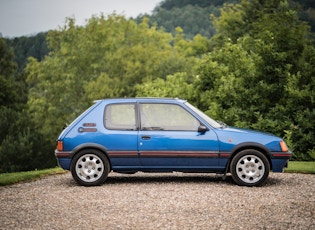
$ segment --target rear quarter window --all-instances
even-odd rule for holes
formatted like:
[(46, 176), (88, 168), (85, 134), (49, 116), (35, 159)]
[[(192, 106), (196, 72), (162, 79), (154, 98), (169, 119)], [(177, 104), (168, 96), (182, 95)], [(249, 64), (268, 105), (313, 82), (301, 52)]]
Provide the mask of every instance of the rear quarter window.
[(115, 130), (136, 130), (136, 111), (135, 104), (131, 103), (127, 104), (110, 104), (105, 107), (104, 120), (104, 124), (106, 129)]

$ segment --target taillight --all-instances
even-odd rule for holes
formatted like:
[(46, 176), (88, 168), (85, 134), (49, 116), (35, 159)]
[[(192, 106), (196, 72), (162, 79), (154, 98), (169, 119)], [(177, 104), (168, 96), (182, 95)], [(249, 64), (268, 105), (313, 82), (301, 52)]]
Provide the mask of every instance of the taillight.
[(280, 145), (282, 152), (288, 152), (288, 148), (285, 142), (284, 141), (280, 141)]
[(57, 141), (57, 150), (59, 151), (63, 151), (63, 141)]

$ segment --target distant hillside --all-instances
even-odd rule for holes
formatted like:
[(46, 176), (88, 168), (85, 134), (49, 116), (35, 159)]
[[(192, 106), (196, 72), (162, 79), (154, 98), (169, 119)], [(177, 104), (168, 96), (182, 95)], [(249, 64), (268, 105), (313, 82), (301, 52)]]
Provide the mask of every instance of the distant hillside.
[(166, 31), (175, 34), (176, 27), (180, 27), (184, 30), (184, 34), (187, 39), (192, 39), (196, 34), (200, 34), (209, 38), (215, 34), (215, 30), (213, 25), (210, 19), (210, 14), (219, 15), (220, 8), (222, 7), (224, 3), (236, 3), (238, 0), (215, 0), (211, 1), (207, 0), (165, 0), (158, 5), (154, 10), (152, 15), (139, 15), (136, 19), (139, 23), (144, 16), (149, 17), (151, 24), (155, 24), (162, 28)]
[(162, 1), (158, 8), (162, 8), (168, 10), (170, 10), (174, 8), (182, 8), (188, 5), (203, 7), (203, 8), (211, 6), (221, 6), (225, 3), (230, 2), (237, 2), (237, 0), (233, 1), (223, 0), (165, 0), (163, 1)]
[(7, 44), (12, 47), (13, 47), (15, 56), (14, 60), (18, 65), (18, 72), (22, 71), (26, 64), (26, 61), (28, 57), (33, 57), (40, 61), (48, 54), (49, 50), (48, 48), (46, 39), (47, 33), (39, 33), (36, 35), (28, 37), (26, 36), (18, 37), (11, 39), (5, 39)]
[[(209, 38), (211, 38), (216, 32), (210, 19), (210, 14), (219, 15), (220, 8), (226, 3), (237, 3), (241, 0), (164, 0), (155, 8), (152, 15), (140, 15), (135, 19), (139, 22), (144, 16), (149, 17), (151, 24), (155, 24), (162, 28), (166, 31), (175, 34), (175, 30), (178, 26), (183, 29), (186, 38), (191, 39), (198, 33)], [(300, 19), (307, 22), (311, 27), (311, 31), (315, 32), (315, 0), (289, 0), (289, 3), (299, 11)]]
[(297, 3), (301, 8), (300, 11), (300, 19), (307, 22), (311, 26), (311, 30), (314, 34), (315, 32), (315, 0), (293, 0), (295, 1), (291, 1), (291, 4)]

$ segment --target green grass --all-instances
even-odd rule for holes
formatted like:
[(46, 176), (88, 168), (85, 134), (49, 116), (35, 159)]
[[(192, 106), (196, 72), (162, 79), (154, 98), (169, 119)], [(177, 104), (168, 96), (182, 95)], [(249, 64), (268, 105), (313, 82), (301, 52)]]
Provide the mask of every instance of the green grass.
[(58, 167), (54, 168), (48, 169), (23, 172), (6, 173), (0, 174), (0, 186), (3, 186), (26, 181), (31, 181), (40, 178), (44, 176), (51, 175), (60, 174), (66, 172), (66, 171)]
[(311, 162), (289, 161), (288, 168), (285, 168), (285, 172), (288, 173), (302, 173), (315, 174), (315, 161)]

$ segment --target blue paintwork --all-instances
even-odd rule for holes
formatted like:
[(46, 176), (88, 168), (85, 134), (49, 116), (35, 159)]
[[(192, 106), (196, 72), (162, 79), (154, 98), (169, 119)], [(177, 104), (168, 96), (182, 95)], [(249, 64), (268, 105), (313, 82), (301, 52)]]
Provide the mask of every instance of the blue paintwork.
[[(97, 101), (66, 128), (62, 132), (58, 138), (59, 141), (63, 141), (64, 150), (55, 152), (60, 166), (69, 171), (72, 157), (82, 148), (96, 148), (104, 152), (109, 159), (112, 170), (120, 172), (128, 171), (176, 171), (199, 172), (224, 172), (229, 163), (229, 159), (241, 148), (257, 148), (264, 150), (271, 164), (272, 170), (276, 172), (281, 172), (286, 164), (290, 156), (290, 152), (285, 152), (283, 156), (278, 154), (276, 158), (272, 155), (275, 153), (281, 153), (280, 142), (282, 139), (273, 135), (265, 133), (231, 127), (215, 127), (210, 124), (198, 114), (185, 104), (186, 100), (172, 99), (146, 98), (132, 98), (128, 99), (109, 99)], [(167, 103), (178, 104), (187, 110), (204, 125), (208, 128), (207, 132), (203, 133), (191, 131), (177, 131), (113, 130), (107, 130), (104, 125), (104, 109), (107, 104), (116, 103), (128, 103)], [(94, 131), (80, 132), (80, 129), (84, 128), (84, 123), (93, 124)], [(149, 136), (149, 139), (143, 139), (143, 136)]]
[(60, 167), (66, 170), (70, 170), (71, 159), (69, 158), (58, 158), (58, 162)]
[[(166, 158), (156, 157), (152, 158), (143, 156), (142, 151), (191, 151), (203, 153), (205, 151), (212, 151), (218, 153), (219, 151), (219, 147), (217, 138), (216, 134), (212, 131), (207, 132), (203, 134), (197, 132), (181, 131), (139, 131), (139, 155), (142, 165), (146, 167), (166, 166), (169, 167), (203, 167), (214, 168), (218, 167), (218, 158), (208, 158), (186, 157), (183, 158), (179, 157), (171, 157)], [(141, 137), (144, 136), (150, 136), (150, 140), (143, 140)]]

